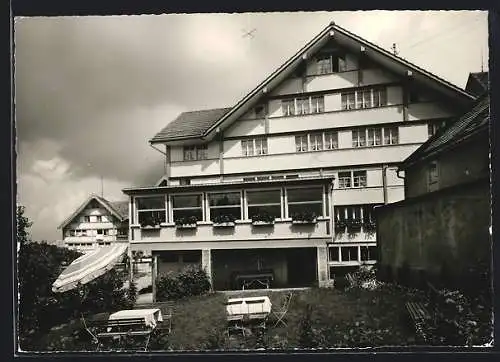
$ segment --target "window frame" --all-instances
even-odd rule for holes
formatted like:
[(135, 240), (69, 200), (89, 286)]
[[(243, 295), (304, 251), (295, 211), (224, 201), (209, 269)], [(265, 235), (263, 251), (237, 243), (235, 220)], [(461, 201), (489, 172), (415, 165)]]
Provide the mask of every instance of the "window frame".
[[(339, 148), (338, 145), (338, 131), (325, 131), (324, 133), (323, 131), (324, 138), (324, 142), (325, 150), (334, 150)], [(331, 136), (329, 137), (326, 136)]]
[[(391, 127), (384, 127), (382, 128), (383, 136), (383, 144), (386, 145), (394, 145), (399, 144), (399, 128), (398, 126), (395, 126)], [(392, 131), (395, 131), (395, 135), (394, 135)], [(386, 139), (390, 140), (388, 141), (390, 142), (386, 142)]]
[[(164, 219), (163, 223), (167, 223), (168, 221), (168, 216), (167, 212), (168, 210), (168, 206), (167, 199), (165, 194), (155, 194), (157, 195), (139, 196), (134, 197), (134, 224), (136, 224), (140, 225), (140, 219), (139, 214), (142, 212), (156, 212), (163, 211), (165, 221)], [(153, 199), (156, 198), (163, 198), (164, 200), (164, 208), (162, 209), (154, 208), (156, 209), (140, 209), (138, 200), (143, 199)]]
[[(168, 216), (172, 223), (175, 223), (174, 212), (176, 210), (184, 210), (197, 209), (201, 208), (202, 212), (202, 219), (197, 222), (202, 222), (206, 220), (207, 220), (206, 215), (206, 207), (205, 194), (202, 192), (194, 192), (190, 193), (175, 193), (169, 194), (168, 199), (169, 197), (168, 203), (169, 201), (169, 212)], [(199, 207), (175, 208), (174, 207), (174, 197), (177, 196), (194, 196), (192, 195), (200, 196), (200, 200), (201, 206)]]
[(283, 187), (284, 191), (284, 205), (285, 219), (290, 219), (291, 217), (289, 210), (290, 201), (288, 200), (289, 194), (289, 190), (311, 189), (312, 188), (321, 188), (321, 201), (292, 201), (291, 204), (294, 205), (302, 205), (314, 203), (316, 204), (321, 203), (321, 215), (316, 215), (320, 218), (324, 218), (326, 214), (325, 209), (325, 185), (301, 185), (299, 186), (287, 186)]
[[(190, 161), (207, 160), (208, 158), (208, 144), (200, 144), (196, 145), (187, 145), (183, 146), (183, 161)], [(191, 155), (189, 156), (187, 158), (187, 155)]]
[[(240, 212), (240, 219), (235, 219), (239, 221), (244, 220), (243, 194), (243, 190), (239, 189), (228, 189), (230, 190), (218, 191), (210, 191), (205, 192), (206, 203), (206, 207), (205, 220), (212, 222), (211, 217), (211, 209), (223, 209), (232, 208), (236, 209), (239, 206)], [(231, 193), (239, 193), (239, 205), (230, 205), (212, 206), (210, 204), (210, 195), (218, 194), (216, 195), (224, 194), (228, 194)]]
[(278, 204), (274, 202), (275, 203), (265, 203), (249, 204), (248, 193), (264, 191), (279, 191), (280, 195), (280, 203), (279, 201), (280, 211), (280, 216), (275, 219), (280, 221), (284, 219), (285, 214), (283, 208), (284, 192), (282, 187), (271, 187), (269, 188), (251, 188), (243, 190), (243, 198), (244, 203), (243, 207), (244, 215), (244, 221), (253, 221), (249, 215), (249, 207), (254, 206), (260, 207), (271, 206), (277, 206)]
[[(256, 138), (243, 139), (240, 143), (242, 151), (242, 157), (264, 156), (269, 154), (268, 143), (268, 137), (254, 137)], [(249, 150), (252, 150), (251, 155)]]
[(297, 99), (294, 98), (290, 99), (283, 99), (281, 100), (282, 112), (283, 116), (286, 117), (292, 116), (296, 115), (296, 100)]

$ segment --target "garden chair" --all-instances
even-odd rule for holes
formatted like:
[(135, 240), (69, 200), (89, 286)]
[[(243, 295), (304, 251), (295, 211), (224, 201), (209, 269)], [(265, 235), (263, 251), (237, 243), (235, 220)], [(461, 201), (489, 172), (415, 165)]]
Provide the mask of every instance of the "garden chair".
[(287, 326), (285, 318), (287, 313), (293, 296), (293, 292), (289, 292), (283, 300), (281, 305), (275, 310), (272, 311), (273, 316), (276, 318), (276, 323), (275, 321), (274, 327), (278, 326), (279, 323), (285, 327)]

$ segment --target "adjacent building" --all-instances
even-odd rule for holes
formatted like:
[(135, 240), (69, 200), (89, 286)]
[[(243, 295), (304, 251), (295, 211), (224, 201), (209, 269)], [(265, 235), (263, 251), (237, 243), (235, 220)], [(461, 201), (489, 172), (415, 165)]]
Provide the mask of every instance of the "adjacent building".
[(126, 188), (124, 192), (130, 197), (130, 251), (142, 250), (153, 255), (153, 279), (162, 273), (189, 265), (201, 265), (208, 273), (216, 290), (238, 288), (238, 277), (245, 274), (272, 275), (272, 287), (327, 285), (331, 280), (362, 263), (375, 263), (377, 259), (374, 207), (404, 199), (404, 180), (397, 171), (398, 165), (417, 149), (442, 126), (467, 109), (475, 98), (464, 90), (332, 23), (236, 104), (230, 107), (182, 113), (148, 142), (165, 156), (165, 174), (156, 186)]
[[(405, 174), (405, 200), (380, 207), (377, 212), (378, 228), (377, 238), (379, 249), (381, 277), (417, 285), (430, 281), (444, 286), (470, 290), (487, 289), (491, 287), (489, 277), (492, 253), (490, 236), (491, 214), (489, 119), (489, 100), (486, 74), (485, 79), (486, 91), (473, 92), (480, 95), (471, 109), (450, 125), (441, 130), (413, 153), (399, 166), (399, 171)], [(477, 73), (472, 73), (467, 86), (477, 81)]]
[(128, 213), (128, 201), (119, 201), (111, 202), (100, 196), (96, 195), (91, 195), (88, 199), (69, 216), (58, 228), (62, 230), (62, 236), (64, 244), (68, 248), (80, 251), (88, 251), (103, 246), (108, 246), (118, 242), (124, 243), (128, 243), (128, 222), (129, 218)]

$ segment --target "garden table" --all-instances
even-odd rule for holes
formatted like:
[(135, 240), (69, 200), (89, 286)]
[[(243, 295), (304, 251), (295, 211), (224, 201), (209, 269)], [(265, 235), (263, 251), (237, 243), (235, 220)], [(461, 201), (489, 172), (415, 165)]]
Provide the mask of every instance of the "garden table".
[(256, 297), (230, 298), (226, 304), (227, 322), (235, 325), (230, 328), (244, 331), (243, 324), (250, 324), (256, 321), (259, 328), (260, 327), (265, 328), (265, 324), (270, 313), (272, 305), (268, 296), (258, 296)]
[(237, 274), (235, 278), (237, 285), (241, 285), (242, 289), (243, 290), (247, 289), (252, 286), (256, 285), (266, 287), (264, 288), (269, 289), (270, 285), (274, 278), (274, 275), (272, 271), (257, 271), (253, 272), (241, 272)]

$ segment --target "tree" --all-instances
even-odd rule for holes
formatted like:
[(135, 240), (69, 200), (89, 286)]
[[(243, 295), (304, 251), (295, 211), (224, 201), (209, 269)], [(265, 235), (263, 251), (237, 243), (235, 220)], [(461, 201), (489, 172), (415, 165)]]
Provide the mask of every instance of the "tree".
[(33, 223), (27, 218), (29, 217), (24, 216), (25, 208), (24, 206), (20, 205), (18, 205), (16, 215), (17, 213), (17, 240), (21, 245), (21, 246), (29, 242), (30, 241), (29, 230)]

